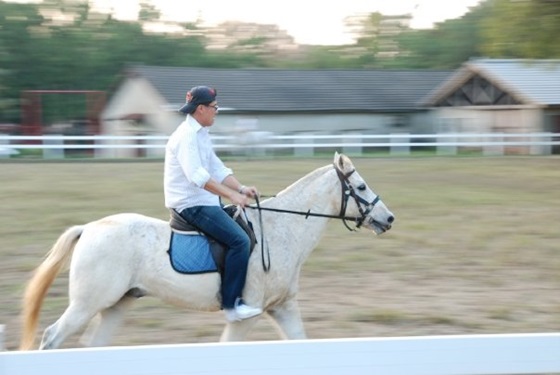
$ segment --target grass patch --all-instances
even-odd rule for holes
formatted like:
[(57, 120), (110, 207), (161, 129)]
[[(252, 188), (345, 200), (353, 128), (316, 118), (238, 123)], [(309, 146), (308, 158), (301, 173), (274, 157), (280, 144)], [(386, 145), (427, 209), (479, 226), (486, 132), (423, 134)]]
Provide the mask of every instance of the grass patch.
[(371, 323), (391, 325), (395, 325), (408, 320), (405, 314), (400, 311), (387, 309), (385, 310), (377, 310), (370, 312), (363, 312), (352, 315), (351, 319), (354, 321), (364, 323)]
[(363, 323), (371, 323), (385, 325), (427, 325), (431, 326), (438, 325), (459, 325), (455, 320), (447, 316), (429, 315), (421, 316), (411, 315), (399, 310), (391, 309), (381, 309), (368, 312), (361, 312), (352, 314), (350, 319), (353, 321)]

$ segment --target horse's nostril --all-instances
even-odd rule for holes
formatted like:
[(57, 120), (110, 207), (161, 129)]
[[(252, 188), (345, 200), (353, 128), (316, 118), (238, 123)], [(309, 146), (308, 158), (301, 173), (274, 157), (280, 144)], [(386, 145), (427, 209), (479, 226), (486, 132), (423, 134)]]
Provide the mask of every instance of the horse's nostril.
[(394, 221), (394, 215), (393, 217), (392, 215), (387, 218), (388, 223), (393, 223)]

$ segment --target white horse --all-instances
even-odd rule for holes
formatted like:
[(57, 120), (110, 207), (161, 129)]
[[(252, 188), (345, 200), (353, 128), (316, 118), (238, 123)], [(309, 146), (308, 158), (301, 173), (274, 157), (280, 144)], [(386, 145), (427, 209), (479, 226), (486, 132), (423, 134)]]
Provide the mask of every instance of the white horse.
[[(221, 279), (219, 273), (181, 274), (172, 269), (167, 251), (169, 246), (171, 230), (168, 222), (134, 213), (121, 213), (67, 229), (58, 239), (28, 284), (24, 298), (21, 349), (28, 350), (33, 347), (37, 329), (40, 310), (46, 294), (55, 277), (70, 263), (69, 278), (69, 305), (60, 318), (45, 330), (39, 349), (51, 349), (59, 347), (65, 339), (92, 322), (84, 335), (89, 346), (108, 346), (112, 334), (121, 322), (126, 310), (135, 299), (144, 296), (154, 296), (174, 305), (198, 311), (219, 311), (221, 306), (220, 287)], [(301, 178), (274, 197), (261, 202), (260, 209), (246, 209), (248, 219), (252, 222), (259, 242), (250, 258), (247, 280), (243, 295), (249, 305), (261, 307), (266, 315), (275, 323), (282, 339), (302, 339), (306, 337), (299, 310), (297, 298), (299, 274), (303, 263), (319, 242), (330, 218), (355, 221), (356, 226), (362, 226), (380, 234), (391, 228), (394, 217), (377, 195), (368, 187), (347, 156), (335, 153), (334, 164), (322, 167)], [(260, 317), (227, 324), (221, 337), (222, 341), (242, 341)]]

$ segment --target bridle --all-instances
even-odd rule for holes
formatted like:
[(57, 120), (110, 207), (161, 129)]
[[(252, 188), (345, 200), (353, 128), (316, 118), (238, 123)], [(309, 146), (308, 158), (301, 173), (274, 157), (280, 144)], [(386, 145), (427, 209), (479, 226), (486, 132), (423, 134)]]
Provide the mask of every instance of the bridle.
[[(375, 205), (379, 202), (381, 196), (376, 196), (372, 202), (368, 202), (357, 194), (353, 186), (349, 183), (349, 177), (357, 170), (353, 169), (345, 175), (338, 167), (334, 166), (342, 186), (341, 206), (339, 216), (346, 228), (351, 231), (355, 231), (361, 227), (367, 216), (373, 209)], [(354, 200), (360, 213), (360, 217), (355, 217), (356, 227), (354, 229), (349, 226), (347, 222), (346, 212), (348, 201), (351, 196)], [(362, 204), (365, 205), (365, 211), (362, 207)]]
[[(255, 197), (256, 202), (256, 206), (248, 205), (247, 208), (256, 209), (259, 213), (259, 223), (261, 230), (262, 263), (265, 271), (270, 270), (270, 254), (268, 254), (268, 265), (265, 261), (264, 244), (264, 238), (262, 220), (262, 211), (268, 211), (300, 215), (305, 216), (306, 220), (309, 216), (316, 217), (320, 217), (340, 219), (348, 230), (355, 231), (360, 228), (373, 208), (380, 200), (380, 196), (377, 196), (370, 202), (359, 196), (350, 182), (349, 178), (356, 170), (354, 169), (345, 174), (334, 164), (333, 165), (341, 184), (341, 193), (342, 191), (340, 211), (338, 215), (331, 215), (311, 212), (311, 210), (303, 211), (288, 210), (275, 208), (261, 207), (258, 196)], [(346, 211), (350, 197), (353, 198), (359, 210), (360, 216), (346, 216)], [(355, 228), (351, 228), (347, 221), (354, 221), (356, 224)]]
[[(338, 219), (342, 220), (346, 228), (351, 231), (355, 231), (360, 228), (369, 214), (380, 200), (380, 196), (377, 196), (370, 202), (359, 196), (356, 192), (354, 188), (350, 183), (349, 178), (356, 170), (354, 169), (345, 174), (335, 165), (333, 165), (341, 184), (342, 190), (341, 205), (340, 210), (338, 215), (331, 215), (311, 212), (311, 210), (303, 211), (289, 210), (274, 208), (261, 207), (258, 197), (255, 197), (256, 201), (256, 206), (249, 205), (248, 208), (255, 209), (259, 211), (268, 211), (300, 215), (305, 216), (305, 218), (311, 217), (322, 217)], [(346, 212), (350, 196), (354, 199), (358, 208), (360, 216), (346, 216)], [(349, 226), (347, 221), (354, 221), (357, 227), (353, 228)]]

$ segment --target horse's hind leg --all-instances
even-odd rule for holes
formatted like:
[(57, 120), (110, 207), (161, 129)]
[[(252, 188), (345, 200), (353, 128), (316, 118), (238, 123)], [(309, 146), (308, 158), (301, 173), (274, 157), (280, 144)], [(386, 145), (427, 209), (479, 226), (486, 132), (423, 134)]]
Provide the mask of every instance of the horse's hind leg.
[[(39, 349), (54, 349), (59, 347), (69, 336), (78, 332), (88, 323), (94, 318), (96, 314), (118, 304), (123, 299), (126, 289), (120, 285), (114, 285), (109, 286), (102, 284), (92, 286), (81, 282), (72, 282), (71, 278), (69, 291), (70, 303), (68, 307), (61, 317), (52, 325), (46, 329)], [(96, 277), (91, 275), (88, 277)]]
[(84, 306), (80, 306), (75, 303), (71, 303), (61, 317), (53, 324), (46, 329), (43, 335), (39, 350), (48, 349), (57, 349), (64, 341), (64, 340), (81, 329), (92, 319), (96, 312), (84, 308)]
[(96, 318), (91, 322), (86, 331), (81, 337), (80, 341), (83, 345), (92, 347), (105, 346), (109, 344), (112, 337), (117, 328), (121, 325), (125, 313), (131, 305), (137, 298), (128, 296), (124, 296), (121, 300), (111, 307), (101, 311)]

